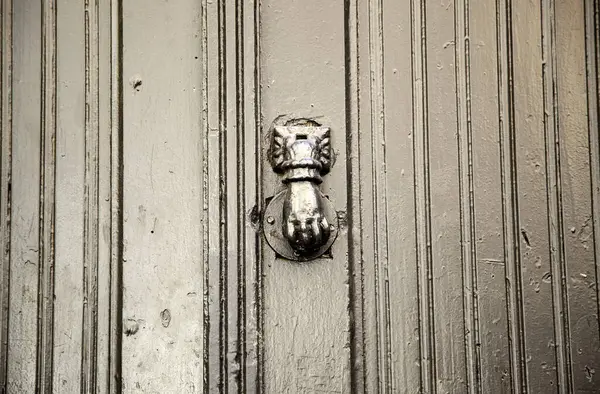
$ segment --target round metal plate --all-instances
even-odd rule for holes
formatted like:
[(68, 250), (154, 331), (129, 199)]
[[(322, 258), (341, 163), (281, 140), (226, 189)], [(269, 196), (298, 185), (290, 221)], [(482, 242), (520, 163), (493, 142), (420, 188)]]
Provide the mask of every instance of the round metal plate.
[(326, 243), (319, 249), (311, 254), (300, 254), (294, 250), (283, 235), (282, 230), (283, 203), (285, 198), (286, 190), (282, 190), (271, 199), (266, 208), (262, 224), (264, 235), (270, 247), (280, 256), (287, 259), (297, 261), (308, 261), (313, 260), (321, 256), (328, 251), (335, 240), (338, 232), (338, 222), (337, 215), (332, 203), (326, 196), (321, 193), (324, 213), (327, 220), (330, 225), (330, 236)]

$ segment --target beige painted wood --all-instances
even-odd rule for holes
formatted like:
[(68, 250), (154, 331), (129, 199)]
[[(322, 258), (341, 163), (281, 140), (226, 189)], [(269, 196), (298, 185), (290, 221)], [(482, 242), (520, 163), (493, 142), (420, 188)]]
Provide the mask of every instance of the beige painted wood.
[(121, 246), (113, 241), (111, 234), (120, 234), (111, 211), (119, 204), (115, 200), (117, 185), (110, 179), (114, 169), (111, 151), (114, 146), (112, 107), (118, 108), (111, 94), (111, 22), (114, 3), (61, 1), (36, 2), (2, 2), (2, 219), (3, 258), (2, 269), (2, 314), (1, 391), (9, 393), (36, 392), (107, 392), (120, 377), (116, 365), (119, 324), (115, 319), (119, 307), (118, 292), (110, 292), (118, 277), (115, 258)]
[[(599, 363), (600, 138), (598, 133), (600, 9), (596, 1), (410, 1), (350, 0), (289, 2), (224, 0), (204, 1), (2, 0), (1, 20), (0, 297), (0, 393), (264, 393), (416, 393), (560, 393), (597, 392)], [(330, 127), (336, 162), (321, 186), (337, 210), (341, 228), (330, 255), (301, 265), (277, 257), (261, 236), (260, 222), (267, 200), (283, 187), (267, 161), (271, 122), (280, 115), (312, 118)]]
[(122, 357), (123, 373), (123, 393), (142, 392), (155, 393), (166, 392), (197, 393), (202, 387), (203, 318), (202, 313), (202, 208), (200, 111), (201, 107), (200, 17), (201, 4), (195, 1), (172, 2), (123, 2), (123, 243), (123, 317), (124, 331)]
[[(264, 255), (264, 320), (265, 392), (306, 393), (317, 391), (336, 393), (348, 392), (350, 388), (350, 366), (348, 306), (347, 230), (343, 227), (331, 251), (332, 258), (322, 258), (306, 264), (293, 263), (276, 257), (273, 251), (267, 250)], [(347, 194), (345, 136), (344, 2), (340, 1), (325, 2), (315, 1), (285, 3), (263, 1), (261, 8), (261, 96), (263, 127), (264, 134), (276, 117), (283, 116), (312, 118), (331, 128), (331, 139), (336, 159), (330, 174), (325, 177), (321, 189), (329, 197), (337, 211), (345, 215)], [(282, 185), (265, 161), (264, 197), (273, 196)]]
[[(12, 171), (10, 223), (11, 228), (10, 251), (10, 260), (4, 260), (4, 264), (9, 264), (10, 286), (5, 285), (8, 290), (9, 303), (8, 334), (8, 352), (4, 355), (9, 361), (4, 384), (8, 393), (27, 392), (34, 392), (36, 383), (36, 358), (39, 249), (40, 122), (41, 28), (41, 10), (39, 2), (25, 1), (12, 4), (11, 16), (13, 45), (12, 58)], [(7, 70), (6, 64), (2, 69)]]
[[(54, 373), (52, 386), (65, 392), (76, 392), (82, 386), (81, 375), (82, 347), (84, 332), (73, 322), (83, 322), (84, 304), (80, 301), (84, 293), (84, 254), (88, 248), (84, 249), (89, 231), (85, 224), (90, 218), (90, 211), (85, 203), (86, 187), (91, 180), (88, 166), (84, 165), (86, 153), (86, 141), (89, 134), (80, 132), (86, 130), (85, 95), (82, 88), (86, 83), (86, 69), (83, 65), (86, 42), (80, 38), (85, 37), (84, 4), (62, 2), (57, 23), (72, 25), (71, 29), (57, 31), (57, 40), (69, 46), (72, 50), (57, 52), (57, 65), (60, 71), (57, 76), (57, 95), (59, 99), (59, 109), (57, 113), (57, 128), (65, 132), (58, 134), (56, 152), (57, 156), (56, 171), (57, 182), (56, 189), (56, 261), (55, 276), (62, 279), (55, 281), (56, 298), (54, 302), (55, 312), (54, 334), (56, 351), (53, 362)], [(89, 300), (89, 305), (93, 305), (93, 300)]]
[[(550, 231), (548, 217), (555, 217), (553, 203), (540, 204), (540, 199), (546, 195), (547, 177), (555, 170), (553, 160), (545, 158), (545, 130), (554, 126), (545, 124), (545, 120), (552, 117), (544, 114), (552, 111), (544, 103), (543, 70), (540, 66), (543, 62), (542, 53), (539, 49), (542, 44), (541, 34), (531, 35), (531, 40), (517, 40), (518, 35), (534, 30), (540, 32), (543, 24), (539, 18), (542, 4), (523, 4), (513, 12), (514, 20), (513, 30), (514, 58), (512, 63), (514, 79), (514, 113), (512, 122), (514, 146), (511, 150), (511, 167), (520, 173), (513, 191), (515, 202), (514, 219), (519, 226), (514, 229), (518, 252), (514, 260), (515, 274), (512, 280), (514, 325), (519, 335), (519, 341), (513, 341), (518, 362), (522, 376), (519, 382), (513, 379), (513, 387), (528, 387), (534, 391), (550, 391), (557, 385), (554, 377), (541, 379), (548, 365), (555, 365), (560, 374), (561, 367), (552, 347), (548, 347), (548, 343), (555, 343), (553, 323), (561, 318), (553, 315), (552, 289), (560, 294), (558, 274), (553, 273), (554, 284), (550, 284), (547, 279), (560, 259), (555, 253), (552, 257), (551, 247), (559, 253), (555, 239), (561, 230), (555, 223)], [(538, 15), (532, 24), (532, 15)], [(559, 314), (562, 308), (557, 304)], [(507, 139), (507, 144), (513, 143)], [(531, 357), (531, 363), (526, 362)]]
[[(594, 142), (590, 135), (598, 132), (599, 128), (585, 132), (589, 125), (586, 94), (589, 87), (584, 70), (586, 66), (585, 39), (585, 5), (582, 1), (571, 5), (557, 2), (553, 10), (555, 18), (551, 33), (551, 53), (555, 75), (553, 79), (555, 108), (554, 114), (559, 143), (555, 144), (559, 159), (557, 171), (560, 195), (562, 228), (561, 237), (564, 261), (560, 278), (564, 286), (563, 303), (565, 310), (565, 343), (561, 350), (569, 355), (565, 358), (573, 364), (566, 371), (566, 378), (570, 380), (567, 388), (577, 393), (598, 390), (599, 383), (591, 367), (600, 363), (600, 336), (595, 334), (600, 331), (597, 309), (600, 301), (597, 287), (598, 264), (597, 257), (598, 245), (593, 245), (592, 238), (594, 232), (592, 210), (592, 198), (597, 199), (600, 194), (593, 194), (592, 167), (598, 165), (590, 162), (590, 150)], [(556, 269), (554, 275), (559, 275)]]
[[(467, 160), (466, 166), (471, 172), (471, 184), (464, 185), (472, 196), (467, 206), (473, 210), (475, 215), (475, 240), (471, 239), (470, 249), (475, 255), (475, 263), (473, 267), (473, 293), (478, 295), (474, 304), (477, 308), (472, 318), (487, 322), (485, 328), (477, 326), (477, 320), (471, 321), (476, 330), (472, 335), (476, 345), (480, 343), (480, 351), (476, 348), (474, 362), (480, 361), (480, 374), (475, 371), (471, 387), (481, 387), (481, 392), (510, 392), (511, 381), (507, 378), (510, 365), (508, 342), (508, 317), (506, 313), (507, 297), (505, 281), (506, 263), (504, 258), (503, 231), (503, 217), (500, 154), (498, 147), (498, 132), (500, 123), (498, 106), (500, 102), (498, 95), (489, 93), (498, 91), (497, 49), (498, 50), (495, 2), (484, 1), (482, 2), (470, 2), (469, 39), (463, 41), (463, 48), (469, 48), (470, 103), (471, 107), (470, 114), (472, 161)], [(481, 287), (485, 292), (478, 292)]]

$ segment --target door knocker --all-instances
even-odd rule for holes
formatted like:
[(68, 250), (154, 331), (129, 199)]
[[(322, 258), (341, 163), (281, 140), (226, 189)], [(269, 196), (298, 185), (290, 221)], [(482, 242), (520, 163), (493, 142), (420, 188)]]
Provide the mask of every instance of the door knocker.
[(285, 189), (276, 194), (268, 203), (263, 218), (263, 230), (268, 243), (279, 255), (290, 260), (307, 261), (321, 256), (329, 250), (337, 235), (337, 217), (332, 202), (319, 190), (319, 185), (322, 181), (321, 177), (329, 172), (332, 164), (332, 157), (330, 145), (330, 129), (308, 119), (297, 119), (273, 127), (269, 157), (273, 170), (281, 175)]

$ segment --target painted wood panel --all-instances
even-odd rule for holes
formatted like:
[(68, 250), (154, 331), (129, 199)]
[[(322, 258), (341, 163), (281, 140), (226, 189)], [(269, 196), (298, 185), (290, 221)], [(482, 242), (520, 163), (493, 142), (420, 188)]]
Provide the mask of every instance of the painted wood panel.
[(120, 320), (119, 284), (121, 203), (119, 199), (120, 164), (118, 115), (120, 111), (118, 57), (120, 23), (114, 19), (119, 15), (117, 2), (47, 1), (2, 1), (2, 251), (2, 311), (0, 365), (0, 389), (3, 393), (102, 392), (116, 391), (119, 386)]
[(175, 4), (164, 2), (123, 2), (122, 14), (123, 22), (123, 207), (123, 308), (124, 332), (122, 354), (123, 392), (168, 392), (193, 393), (202, 387), (203, 326), (202, 321), (202, 247), (201, 118), (199, 112), (202, 98), (200, 48), (201, 5), (194, 0)]
[[(226, 0), (200, 1), (1, 0), (1, 12), (0, 305), (0, 393), (42, 392), (162, 393), (465, 392), (592, 393), (599, 389), (600, 134), (599, 127), (600, 6), (594, 0), (517, 2), (512, 0), (392, 2), (351, 0), (290, 2)], [(339, 213), (340, 229), (331, 254), (309, 263), (298, 264), (279, 258), (263, 240), (259, 223), (267, 201), (282, 185), (267, 161), (270, 126), (279, 116), (312, 118), (330, 127), (336, 160), (322, 187)]]

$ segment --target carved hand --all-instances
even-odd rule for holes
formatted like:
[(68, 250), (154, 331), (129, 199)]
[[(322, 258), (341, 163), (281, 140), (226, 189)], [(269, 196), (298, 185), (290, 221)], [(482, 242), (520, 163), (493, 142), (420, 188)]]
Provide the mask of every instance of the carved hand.
[(301, 181), (289, 183), (287, 192), (283, 207), (283, 213), (282, 232), (292, 247), (296, 250), (302, 253), (309, 253), (317, 250), (325, 244), (329, 238), (330, 234), (330, 229), (329, 224), (323, 213), (323, 210), (320, 192), (315, 184), (309, 181)]

